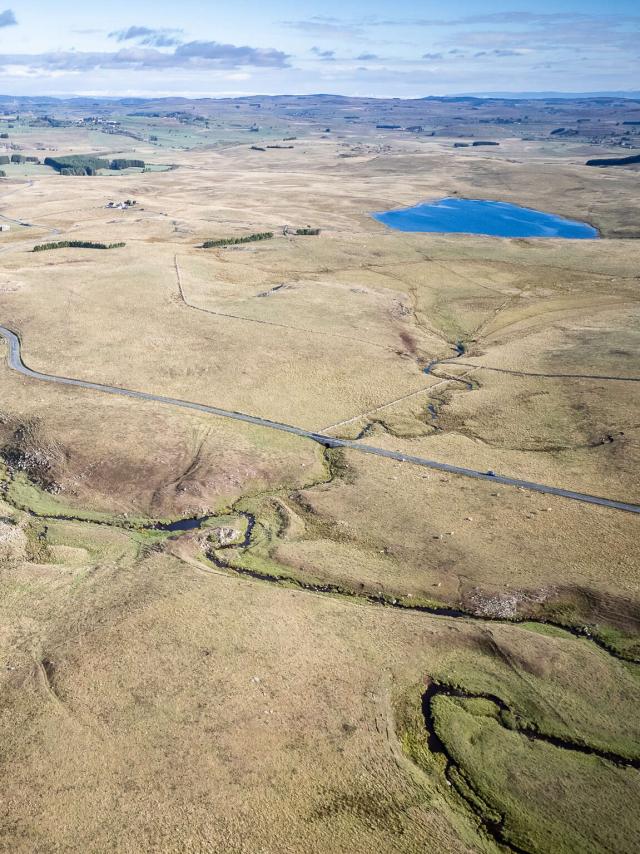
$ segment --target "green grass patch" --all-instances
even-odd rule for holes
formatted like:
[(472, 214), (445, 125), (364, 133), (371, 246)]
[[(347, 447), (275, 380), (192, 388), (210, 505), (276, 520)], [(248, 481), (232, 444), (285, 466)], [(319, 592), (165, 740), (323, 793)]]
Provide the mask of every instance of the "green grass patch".
[(629, 807), (640, 799), (640, 775), (637, 771), (621, 768), (596, 758), (539, 742), (532, 742), (523, 735), (506, 730), (492, 717), (467, 708), (464, 703), (449, 697), (437, 696), (433, 705), (437, 732), (478, 800), (486, 804), (491, 814), (504, 817), (503, 829), (505, 840), (535, 854), (552, 851), (556, 854), (573, 854), (578, 851), (588, 854), (605, 851), (635, 851), (640, 826), (638, 811)]
[(445, 769), (445, 762), (444, 757), (433, 753), (429, 749), (426, 729), (421, 705), (424, 686), (414, 685), (402, 694), (394, 698), (393, 707), (396, 731), (404, 753), (420, 768), (430, 775), (436, 772), (443, 773)]
[(214, 555), (225, 563), (228, 563), (230, 569), (255, 575), (270, 580), (281, 582), (289, 582), (295, 586), (298, 579), (292, 573), (270, 558), (265, 554), (260, 554), (255, 551), (248, 551), (242, 552), (231, 549), (212, 550)]
[(77, 508), (65, 503), (55, 496), (37, 487), (22, 473), (18, 471), (7, 484), (6, 491), (6, 500), (14, 507), (48, 519), (56, 518), (71, 521), (90, 522), (130, 529), (140, 529), (147, 528), (155, 522), (166, 522), (170, 520), (151, 520), (145, 517), (131, 516), (124, 516), (103, 511), (97, 511)]
[[(500, 721), (508, 729), (531, 729), (547, 735), (633, 759), (640, 757), (640, 723), (632, 711), (640, 701), (640, 674), (637, 669), (615, 659), (589, 642), (568, 636), (558, 637), (539, 635), (514, 627), (513, 644), (491, 647), (479, 647), (477, 651), (458, 650), (446, 658), (430, 675), (439, 682), (462, 689), (470, 694), (496, 696), (502, 699), (511, 712), (500, 712)], [(477, 713), (479, 706), (474, 704), (473, 708)]]
[(526, 621), (519, 624), (521, 627), (538, 634), (550, 637), (565, 638), (568, 636), (566, 631), (555, 626), (531, 621), (531, 622)]
[[(46, 520), (46, 542), (55, 562), (66, 563), (65, 556), (59, 557), (56, 553), (56, 547), (65, 547), (85, 551), (86, 557), (85, 562), (90, 564), (101, 563), (118, 563), (133, 561), (138, 555), (140, 545), (146, 545), (147, 538), (137, 531), (127, 531), (114, 527), (86, 522)], [(160, 532), (153, 532), (156, 536), (148, 539), (154, 543), (165, 539)]]

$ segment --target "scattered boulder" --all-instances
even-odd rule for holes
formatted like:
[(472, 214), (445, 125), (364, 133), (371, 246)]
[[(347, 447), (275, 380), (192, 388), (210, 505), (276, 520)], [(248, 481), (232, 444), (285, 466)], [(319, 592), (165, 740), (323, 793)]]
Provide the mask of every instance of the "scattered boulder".
[(38, 419), (29, 419), (19, 421), (9, 418), (1, 422), (11, 430), (9, 438), (0, 448), (0, 453), (10, 470), (24, 472), (31, 481), (41, 488), (55, 494), (61, 490), (59, 479), (60, 471), (66, 460), (66, 454), (62, 446), (50, 440)]
[(218, 548), (224, 548), (237, 542), (242, 538), (242, 533), (238, 530), (229, 526), (222, 526), (214, 529), (211, 533), (211, 539)]

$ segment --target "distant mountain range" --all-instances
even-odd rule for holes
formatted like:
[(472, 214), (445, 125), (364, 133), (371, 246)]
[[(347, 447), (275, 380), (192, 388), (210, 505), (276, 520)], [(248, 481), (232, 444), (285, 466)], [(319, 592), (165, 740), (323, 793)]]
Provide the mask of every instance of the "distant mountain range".
[(515, 99), (576, 99), (587, 98), (591, 99), (606, 98), (613, 98), (640, 99), (640, 90), (616, 90), (612, 91), (576, 92), (542, 91), (518, 92), (499, 92), (463, 93), (460, 97), (492, 98)]
[(213, 103), (217, 101), (231, 101), (236, 102), (262, 100), (274, 102), (296, 100), (300, 102), (317, 101), (340, 103), (361, 103), (372, 104), (376, 102), (397, 101), (421, 101), (428, 100), (453, 103), (462, 101), (491, 99), (510, 100), (546, 100), (619, 99), (640, 100), (640, 89), (627, 91), (571, 92), (542, 91), (536, 92), (500, 92), (464, 93), (448, 96), (430, 96), (414, 99), (359, 97), (322, 93), (303, 95), (250, 96), (215, 98), (189, 98), (178, 96), (120, 97), (112, 96), (71, 96), (65, 97), (0, 95), (0, 104), (17, 106), (19, 105), (44, 107), (64, 104), (77, 107), (102, 104), (116, 104), (133, 107), (153, 103), (157, 104), (166, 103), (178, 104), (201, 103)]

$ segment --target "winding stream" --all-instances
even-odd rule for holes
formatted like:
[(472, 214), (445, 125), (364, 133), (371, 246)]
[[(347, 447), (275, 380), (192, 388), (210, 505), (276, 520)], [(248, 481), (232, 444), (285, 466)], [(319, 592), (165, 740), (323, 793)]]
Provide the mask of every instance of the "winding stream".
[(450, 785), (454, 788), (476, 817), (483, 828), (496, 842), (519, 854), (530, 854), (530, 850), (521, 848), (507, 838), (505, 832), (505, 816), (501, 815), (499, 819), (493, 820), (479, 810), (477, 805), (458, 782), (458, 775), (462, 778), (473, 794), (488, 805), (498, 816), (499, 812), (487, 801), (486, 795), (479, 793), (465, 771), (455, 760), (446, 744), (438, 734), (434, 706), (434, 701), (440, 696), (469, 700), (478, 699), (487, 700), (495, 705), (500, 713), (508, 713), (515, 723), (515, 728), (507, 728), (499, 715), (495, 718), (504, 728), (534, 742), (540, 741), (560, 749), (582, 753), (584, 755), (593, 756), (620, 767), (640, 769), (640, 758), (629, 758), (611, 751), (602, 750), (584, 743), (543, 733), (531, 725), (522, 725), (513, 711), (501, 698), (493, 694), (470, 691), (431, 679), (427, 689), (422, 696), (422, 711), (427, 737), (427, 743), (431, 753), (443, 756), (445, 761), (445, 776)]

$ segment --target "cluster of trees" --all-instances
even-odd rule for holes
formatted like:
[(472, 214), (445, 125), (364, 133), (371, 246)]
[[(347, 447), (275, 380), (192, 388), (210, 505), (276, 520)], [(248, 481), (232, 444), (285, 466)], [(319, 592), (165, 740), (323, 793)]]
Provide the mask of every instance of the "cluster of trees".
[(155, 118), (170, 118), (175, 119), (184, 124), (188, 124), (199, 123), (208, 125), (209, 121), (206, 116), (191, 113), (183, 111), (161, 112), (138, 111), (126, 114), (132, 117)]
[(95, 175), (99, 169), (108, 169), (110, 165), (109, 161), (99, 158), (86, 155), (72, 155), (61, 157), (46, 157), (43, 163), (64, 175)]
[(111, 161), (110, 167), (109, 168), (113, 170), (123, 170), (129, 168), (138, 168), (145, 169), (145, 164), (144, 160), (119, 158)]
[(299, 236), (316, 236), (320, 234), (320, 228), (315, 228), (308, 227), (304, 228), (297, 228), (294, 233)]
[(273, 238), (273, 232), (262, 232), (240, 237), (235, 237), (204, 241), (202, 248), (206, 249), (241, 244)]
[(34, 156), (26, 156), (18, 154), (14, 154), (10, 156), (8, 155), (0, 155), (0, 165), (6, 165), (10, 163), (36, 163), (36, 164), (40, 162), (39, 158)]
[(65, 241), (51, 242), (34, 246), (32, 252), (37, 252), (65, 248), (106, 249), (123, 248), (126, 244), (123, 242), (106, 244), (98, 242), (73, 240), (75, 241)]
[(28, 124), (31, 127), (54, 127), (52, 128), (71, 127), (75, 126), (72, 120), (59, 119), (46, 115), (42, 115), (30, 120)]
[(88, 155), (70, 155), (61, 157), (46, 157), (44, 163), (64, 175), (94, 175), (100, 170), (120, 170), (133, 167), (145, 169), (145, 161), (120, 158), (111, 161)]
[(586, 166), (592, 166), (603, 167), (621, 165), (626, 165), (640, 162), (640, 155), (631, 155), (631, 156), (616, 158), (601, 158), (591, 159), (586, 162)]

